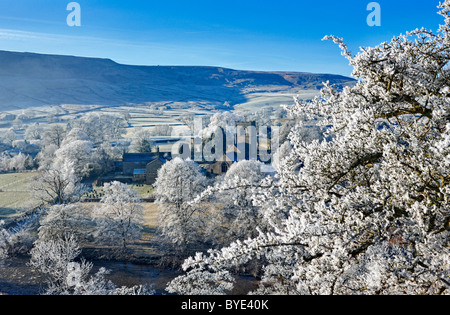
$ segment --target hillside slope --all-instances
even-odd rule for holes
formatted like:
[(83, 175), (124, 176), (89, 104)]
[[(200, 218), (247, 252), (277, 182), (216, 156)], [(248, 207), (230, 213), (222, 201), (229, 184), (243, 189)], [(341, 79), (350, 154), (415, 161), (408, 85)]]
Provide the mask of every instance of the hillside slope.
[(149, 102), (185, 102), (189, 101), (210, 102), (219, 104), (227, 101), (231, 104), (238, 104), (246, 101), (248, 93), (274, 92), (319, 89), (325, 80), (340, 86), (354, 83), (353, 79), (337, 75), (290, 72), (271, 72), (235, 70), (217, 67), (195, 66), (140, 66), (122, 65), (108, 59), (90, 58), (0, 51), (0, 110), (5, 111), (20, 108), (36, 107), (50, 105), (73, 104), (121, 105), (131, 103), (139, 104)]

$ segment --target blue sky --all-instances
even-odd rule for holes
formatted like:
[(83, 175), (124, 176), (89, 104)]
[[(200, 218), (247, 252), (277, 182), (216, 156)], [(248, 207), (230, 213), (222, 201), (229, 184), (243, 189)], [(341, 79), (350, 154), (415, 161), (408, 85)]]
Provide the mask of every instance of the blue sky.
[(18, 51), (109, 58), (119, 63), (141, 65), (207, 65), (249, 70), (294, 71), (350, 75), (351, 70), (346, 59), (341, 56), (339, 48), (330, 42), (320, 41), (326, 35), (335, 35), (343, 38), (353, 52), (357, 52), (360, 46), (372, 46), (391, 39), (395, 35), (421, 27), (437, 30), (443, 19), (437, 13), (439, 0), (377, 0), (381, 7), (381, 27), (368, 27), (366, 20), (369, 13), (367, 6), (372, 0), (338, 0), (303, 1), (295, 0), (170, 0), (166, 1), (106, 0), (77, 0), (81, 8), (81, 27), (69, 27), (65, 21), (69, 12), (65, 9), (70, 0), (0, 0), (0, 50)]

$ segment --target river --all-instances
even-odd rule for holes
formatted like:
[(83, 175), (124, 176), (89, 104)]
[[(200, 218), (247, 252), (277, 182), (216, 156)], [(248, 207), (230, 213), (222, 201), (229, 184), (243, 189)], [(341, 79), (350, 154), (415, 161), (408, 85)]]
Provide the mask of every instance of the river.
[[(106, 278), (110, 280), (118, 287), (126, 286), (131, 287), (135, 285), (143, 285), (145, 284), (152, 285), (157, 294), (168, 294), (164, 290), (168, 282), (175, 278), (180, 273), (170, 270), (164, 270), (145, 265), (139, 265), (131, 263), (127, 263), (106, 261), (95, 261), (93, 271), (96, 272), (99, 268), (104, 267), (112, 272)], [(0, 264), (0, 294), (15, 295), (38, 295), (43, 293), (46, 287), (45, 278), (27, 266), (29, 260), (24, 257), (12, 257), (7, 259), (4, 263)]]

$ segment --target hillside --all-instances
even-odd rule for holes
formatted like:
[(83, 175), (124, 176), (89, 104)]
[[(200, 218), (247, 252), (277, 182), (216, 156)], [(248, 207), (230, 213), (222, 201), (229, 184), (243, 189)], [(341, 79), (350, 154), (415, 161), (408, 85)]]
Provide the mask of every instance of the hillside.
[(325, 80), (340, 86), (351, 84), (355, 80), (338, 75), (289, 72), (268, 72), (235, 70), (217, 67), (193, 66), (140, 66), (122, 65), (108, 59), (90, 58), (0, 51), (0, 110), (5, 111), (31, 107), (66, 104), (122, 105), (132, 103), (137, 104), (157, 102), (207, 102), (222, 104), (226, 101), (233, 105), (246, 102), (250, 93), (294, 92), (305, 90), (317, 90)]

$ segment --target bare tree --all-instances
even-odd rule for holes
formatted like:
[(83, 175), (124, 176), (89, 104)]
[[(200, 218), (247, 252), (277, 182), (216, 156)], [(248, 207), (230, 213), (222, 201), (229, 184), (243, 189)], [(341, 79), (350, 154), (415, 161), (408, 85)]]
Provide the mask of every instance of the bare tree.
[(81, 180), (75, 174), (73, 169), (70, 165), (60, 164), (53, 164), (48, 168), (39, 173), (31, 184), (31, 189), (35, 197), (48, 204), (64, 204), (72, 202), (79, 199), (84, 192), (86, 188), (81, 184)]
[(66, 136), (67, 133), (66, 128), (59, 124), (55, 124), (51, 126), (49, 131), (45, 132), (42, 138), (44, 146), (50, 145), (51, 144), (55, 145), (59, 148), (61, 146), (62, 142)]

